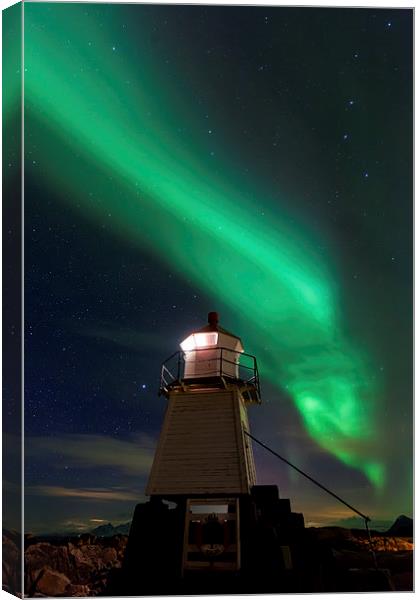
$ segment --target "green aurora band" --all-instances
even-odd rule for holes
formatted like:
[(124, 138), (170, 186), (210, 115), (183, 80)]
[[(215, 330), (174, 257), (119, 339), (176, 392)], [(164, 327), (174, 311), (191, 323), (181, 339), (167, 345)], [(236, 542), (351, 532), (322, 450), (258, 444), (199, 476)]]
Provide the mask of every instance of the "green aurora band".
[[(230, 168), (226, 148), (218, 148), (217, 159), (209, 152), (208, 136), (193, 133), (198, 119), (190, 90), (173, 87), (166, 76), (163, 57), (151, 51), (147, 33), (153, 26), (154, 12), (143, 7), (25, 3), (25, 79), (26, 143), (36, 146), (36, 158), (26, 154), (27, 171), (96, 223), (154, 253), (183, 278), (195, 284), (229, 311), (231, 324), (246, 334), (247, 350), (258, 356), (262, 376), (291, 396), (311, 437), (345, 464), (362, 471), (378, 490), (385, 484), (385, 469), (379, 457), (374, 409), (380, 392), (378, 380), (373, 376), (372, 358), (342, 331), (335, 272), (317, 249), (317, 234), (305, 225), (291, 226), (286, 209), (261, 212), (251, 186)], [(130, 27), (129, 12), (145, 9), (141, 27)], [(124, 48), (113, 49), (113, 39), (125, 32)], [(188, 128), (188, 136), (179, 129)]]

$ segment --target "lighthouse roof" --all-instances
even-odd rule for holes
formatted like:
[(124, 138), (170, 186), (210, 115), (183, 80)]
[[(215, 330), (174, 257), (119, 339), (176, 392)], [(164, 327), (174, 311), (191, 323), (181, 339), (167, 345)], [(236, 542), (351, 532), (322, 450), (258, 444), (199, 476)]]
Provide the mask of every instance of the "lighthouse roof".
[(238, 340), (242, 343), (242, 341), (240, 337), (230, 332), (224, 328), (217, 324), (216, 325), (210, 324), (208, 324), (203, 327), (195, 331), (194, 333), (200, 333), (216, 331), (237, 339)]
[(242, 341), (240, 337), (228, 331), (219, 325), (219, 316), (217, 312), (213, 311), (208, 313), (208, 324), (207, 324), (198, 330), (193, 333), (195, 333), (218, 332), (231, 337), (237, 339), (243, 349)]

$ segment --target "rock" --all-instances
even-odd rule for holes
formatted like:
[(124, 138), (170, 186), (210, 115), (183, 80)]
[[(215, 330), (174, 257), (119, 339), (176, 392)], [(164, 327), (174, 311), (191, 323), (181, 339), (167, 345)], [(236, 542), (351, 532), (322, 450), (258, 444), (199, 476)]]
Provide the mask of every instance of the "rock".
[(71, 579), (74, 569), (70, 560), (67, 547), (62, 545), (56, 546), (46, 542), (41, 542), (32, 545), (27, 548), (25, 552), (26, 589), (30, 588), (33, 585), (37, 575), (43, 568), (49, 568), (57, 572), (62, 573)]
[(74, 584), (70, 584), (66, 587), (65, 591), (65, 595), (69, 597), (86, 597), (91, 595), (91, 591), (88, 585)]
[(114, 526), (110, 523), (96, 527), (91, 533), (99, 537), (109, 537), (114, 536), (118, 534), (128, 535), (131, 523), (130, 522), (116, 526)]
[(116, 549), (117, 555), (119, 561), (122, 561), (124, 557), (125, 551), (127, 544), (128, 536), (122, 535), (117, 535), (107, 539), (107, 544), (111, 547)]
[[(394, 537), (386, 535), (380, 535), (376, 536), (372, 536), (372, 547), (377, 552), (390, 552), (413, 551), (413, 543), (411, 539), (404, 537)], [(370, 542), (366, 535), (366, 538), (359, 537), (352, 540), (354, 546), (363, 549), (370, 550)]]
[[(64, 595), (78, 596), (95, 595), (104, 591), (106, 587), (108, 575), (111, 569), (118, 570), (121, 566), (127, 542), (127, 536), (119, 535), (109, 538), (98, 538), (89, 534), (79, 537), (65, 538), (51, 537), (47, 542), (45, 538), (35, 538), (27, 540), (28, 544), (25, 553), (25, 588), (28, 594), (42, 596), (46, 593), (38, 587), (37, 580), (44, 569), (60, 574), (67, 578), (68, 588)], [(15, 566), (18, 562), (13, 559), (10, 563)], [(41, 587), (46, 583), (41, 583)]]
[(104, 562), (106, 566), (114, 566), (117, 562), (118, 561), (117, 552), (115, 548), (107, 547), (109, 548), (104, 548), (104, 550), (102, 554), (102, 561)]
[(67, 587), (70, 583), (70, 580), (62, 573), (58, 572), (46, 567), (40, 571), (35, 583), (35, 591), (48, 596), (56, 596), (64, 594)]
[(20, 579), (21, 567), (21, 552), (19, 548), (20, 540), (20, 535), (16, 532), (10, 532), (6, 530), (3, 530), (2, 543), (2, 581), (3, 589), (14, 595), (21, 595), (21, 584)]
[[(330, 546), (340, 550), (358, 551), (363, 550), (370, 551), (370, 542), (366, 531), (362, 529), (346, 529), (338, 527), (324, 527), (326, 528), (311, 529), (311, 535), (315, 538), (317, 543)], [(372, 532), (371, 537), (373, 549), (377, 552), (392, 552), (409, 551), (413, 550), (413, 543), (411, 538), (397, 535), (381, 534)]]
[(92, 571), (101, 571), (117, 565), (118, 561), (119, 563), (116, 549), (111, 547), (104, 547), (100, 545), (94, 545), (88, 544), (84, 546), (74, 547), (69, 547), (69, 552), (73, 559), (75, 567), (79, 574), (78, 580), (81, 583), (85, 582), (85, 575)]
[(84, 533), (80, 535), (79, 541), (79, 545), (92, 544), (94, 544), (96, 540), (96, 536), (90, 533)]

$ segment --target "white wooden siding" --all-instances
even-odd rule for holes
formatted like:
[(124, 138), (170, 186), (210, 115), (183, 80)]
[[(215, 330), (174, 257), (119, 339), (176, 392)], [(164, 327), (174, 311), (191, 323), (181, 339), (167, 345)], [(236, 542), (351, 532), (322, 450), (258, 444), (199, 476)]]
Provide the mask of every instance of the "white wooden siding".
[(152, 495), (238, 493), (248, 493), (250, 485), (254, 484), (253, 458), (250, 463), (249, 451), (246, 447), (242, 427), (247, 426), (246, 413), (240, 393), (236, 390), (216, 390), (203, 392), (172, 392), (169, 397), (167, 409), (146, 492), (147, 495)]

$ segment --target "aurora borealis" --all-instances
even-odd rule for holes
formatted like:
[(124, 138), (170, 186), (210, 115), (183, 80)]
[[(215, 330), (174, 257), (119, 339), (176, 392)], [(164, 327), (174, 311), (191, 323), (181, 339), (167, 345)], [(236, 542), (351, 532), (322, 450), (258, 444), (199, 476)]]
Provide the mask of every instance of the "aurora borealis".
[[(411, 11), (114, 5), (27, 3), (25, 7), (25, 123), (27, 302), (28, 351), (37, 355), (27, 372), (28, 449), (35, 448), (27, 477), (45, 502), (49, 489), (83, 488), (83, 460), (65, 449), (71, 439), (82, 447), (107, 435), (111, 445), (147, 439), (149, 451), (159, 430), (163, 408), (154, 394), (159, 365), (189, 330), (204, 321), (208, 310), (220, 310), (222, 324), (242, 337), (247, 352), (257, 356), (267, 404), (252, 414), (254, 434), (277, 448), (348, 495), (360, 487), (363, 502), (381, 518), (410, 510), (411, 320), (411, 78)], [(39, 486), (39, 470), (56, 436), (57, 475)], [(293, 499), (303, 488), (292, 478), (283, 484)], [(104, 418), (113, 423), (135, 419), (133, 427), (103, 425)], [(120, 346), (118, 368), (110, 357)], [(381, 499), (394, 493), (385, 510)], [(106, 494), (105, 478), (96, 484)], [(311, 512), (310, 494), (303, 509)]]

